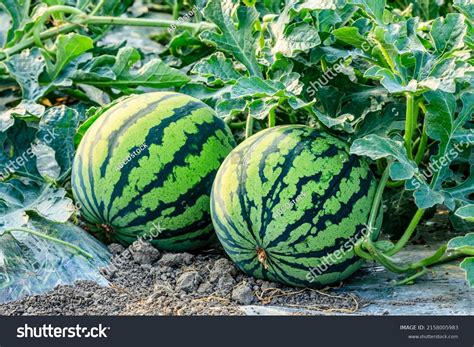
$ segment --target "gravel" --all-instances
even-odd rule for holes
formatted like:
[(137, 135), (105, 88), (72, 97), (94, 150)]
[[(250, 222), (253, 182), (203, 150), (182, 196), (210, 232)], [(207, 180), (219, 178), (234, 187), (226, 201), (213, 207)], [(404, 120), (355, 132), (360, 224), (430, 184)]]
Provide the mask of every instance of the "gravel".
[(267, 305), (306, 309), (346, 313), (357, 309), (360, 304), (352, 295), (330, 294), (334, 290), (328, 289), (324, 291), (287, 287), (274, 283), (255, 279), (242, 273), (225, 256), (221, 249), (214, 249), (197, 254), (183, 253), (161, 253), (150, 245), (142, 242), (136, 242), (127, 249), (117, 244), (108, 246), (114, 256), (112, 265), (102, 271), (110, 284), (107, 288), (94, 283), (82, 281), (70, 286), (59, 286), (52, 291), (43, 295), (28, 297), (21, 300), (0, 305), (0, 315), (244, 315), (243, 305)]

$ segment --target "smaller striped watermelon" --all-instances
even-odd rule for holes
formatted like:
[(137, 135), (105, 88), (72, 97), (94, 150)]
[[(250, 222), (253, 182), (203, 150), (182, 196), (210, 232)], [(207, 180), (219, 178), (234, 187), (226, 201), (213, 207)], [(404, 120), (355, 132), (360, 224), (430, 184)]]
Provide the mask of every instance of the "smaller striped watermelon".
[(365, 227), (375, 193), (376, 181), (366, 162), (356, 156), (348, 155), (348, 146), (341, 140), (309, 127), (291, 125), (267, 129), (251, 137), (234, 149), (221, 166), (215, 179), (211, 196), (211, 215), (217, 235), (228, 255), (242, 271), (255, 277), (297, 286), (321, 286), (341, 281), (359, 269), (363, 261), (353, 252), (353, 245), (367, 232)]
[(202, 247), (212, 241), (214, 236), (209, 208), (211, 186), (218, 168), (235, 145), (234, 139), (231, 132), (223, 121), (217, 117), (213, 110), (199, 100), (183, 94), (158, 92), (132, 96), (111, 107), (88, 129), (78, 148), (72, 170), (72, 188), (75, 199), (81, 204), (81, 213), (90, 223), (102, 226), (112, 240), (127, 245), (142, 237), (149, 239), (153, 234), (152, 244), (158, 248), (173, 251), (184, 251)]

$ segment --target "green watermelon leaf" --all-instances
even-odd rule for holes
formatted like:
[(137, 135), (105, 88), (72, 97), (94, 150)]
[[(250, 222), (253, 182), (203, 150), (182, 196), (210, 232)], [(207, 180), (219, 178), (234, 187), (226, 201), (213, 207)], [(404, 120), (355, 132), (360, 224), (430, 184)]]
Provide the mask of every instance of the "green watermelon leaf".
[(31, 50), (26, 50), (19, 54), (10, 57), (4, 64), (10, 75), (15, 79), (22, 89), (23, 99), (35, 101), (44, 95), (47, 91), (49, 87), (40, 85), (39, 81), (39, 77), (46, 68), (46, 64), (41, 52), (38, 48), (34, 48)]
[[(122, 70), (121, 74), (113, 78), (104, 77), (97, 79), (86, 78), (82, 80), (83, 76), (76, 75), (75, 81), (79, 83), (86, 84), (102, 88), (112, 88), (120, 90), (126, 93), (131, 93), (128, 91), (140, 86), (145, 87), (158, 89), (185, 85), (191, 79), (183, 73), (167, 65), (159, 59), (152, 59), (136, 71), (126, 70)], [(121, 68), (124, 65), (120, 62), (118, 62)], [(112, 69), (118, 69), (116, 64)], [(135, 59), (132, 55), (130, 59)]]
[(474, 233), (468, 233), (468, 234), (451, 239), (448, 244), (448, 250), (453, 251), (459, 252), (468, 255), (474, 255)]
[[(255, 52), (256, 50), (256, 40), (252, 33), (254, 24), (258, 19), (258, 14), (254, 7), (249, 7), (239, 6), (230, 0), (209, 0), (203, 11), (206, 18), (216, 24), (221, 33), (217, 33), (209, 30), (201, 33), (200, 38), (204, 41), (214, 45), (220, 49), (231, 54), (246, 67), (250, 75), (261, 76), (261, 72), (257, 60)], [(234, 24), (233, 19), (235, 13), (237, 15), (238, 23), (238, 27)]]
[(460, 266), (466, 273), (466, 279), (471, 288), (474, 288), (474, 257), (467, 257), (469, 258), (465, 258), (461, 263)]
[(278, 32), (279, 37), (276, 38), (275, 43), (272, 49), (273, 54), (277, 54), (279, 53), (287, 57), (293, 57), (300, 52), (308, 51), (318, 46), (321, 42), (317, 29), (305, 22), (300, 23), (294, 23), (283, 27), (285, 28), (283, 32)]
[(26, 183), (16, 179), (13, 179), (5, 183), (0, 182), (0, 219), (0, 230), (10, 228), (23, 227), (27, 225), (32, 216), (38, 215), (47, 220), (60, 223), (64, 223), (70, 218), (74, 211), (74, 206), (72, 200), (68, 198), (65, 189), (61, 188), (57, 188), (32, 182)]
[(93, 48), (93, 40), (87, 36), (72, 33), (65, 35), (59, 35), (56, 40), (55, 45), (55, 49), (56, 53), (55, 62), (52, 62), (45, 54), (46, 69), (48, 73), (50, 80), (56, 80), (67, 64), (87, 51)]
[(470, 204), (459, 208), (455, 213), (457, 216), (468, 221), (473, 222), (474, 222), (474, 204)]
[(384, 18), (385, 0), (350, 0), (349, 3), (352, 4), (357, 5), (363, 8), (367, 13), (370, 16), (374, 19), (380, 24), (383, 24)]
[(0, 179), (15, 175), (25, 176), (31, 178), (41, 178), (36, 166), (36, 162), (32, 150), (32, 145), (36, 140), (37, 129), (35, 129), (28, 121), (14, 117), (14, 124), (5, 131), (0, 133)]
[(45, 180), (50, 181), (55, 181), (59, 179), (61, 171), (60, 167), (56, 160), (56, 153), (54, 149), (47, 145), (43, 143), (38, 143), (33, 147), (32, 151), (36, 158), (36, 163), (37, 169), (40, 174)]
[(241, 77), (241, 74), (237, 72), (231, 59), (225, 57), (222, 53), (218, 52), (208, 57), (203, 59), (196, 64), (192, 69), (192, 73), (200, 75), (207, 78), (207, 84), (212, 85), (219, 85), (227, 83), (234, 83)]
[(56, 179), (60, 179), (61, 174), (64, 178), (68, 174), (71, 168), (75, 153), (74, 138), (76, 131), (79, 125), (80, 117), (79, 112), (71, 108), (64, 106), (55, 107), (49, 108), (42, 117), (39, 123), (39, 128), (36, 136), (39, 144), (46, 145), (52, 149), (54, 153), (52, 161), (57, 162), (59, 170)]
[(460, 136), (461, 138), (466, 134), (462, 127), (468, 122), (474, 111), (474, 99), (472, 93), (466, 93), (461, 96), (463, 103), (463, 109), (456, 115), (456, 101), (452, 95), (444, 92), (430, 92), (425, 94), (425, 97), (428, 102), (426, 120), (426, 131), (429, 137), (438, 142), (438, 153), (432, 156), (431, 161), (437, 164), (436, 169), (433, 169), (433, 176), (429, 185), (424, 176), (418, 176), (408, 183), (407, 188), (414, 191), (418, 206), (422, 208), (427, 208), (433, 206), (438, 203), (445, 203), (451, 210), (455, 210), (456, 204), (467, 205), (472, 203), (470, 196), (474, 179), (473, 174), (462, 181), (455, 182), (455, 186), (447, 187), (442, 186), (447, 181), (451, 181), (452, 173), (450, 166), (461, 154), (462, 150), (469, 150), (473, 147), (471, 142), (458, 143), (454, 140)]
[(226, 117), (237, 115), (244, 112), (247, 104), (245, 100), (243, 99), (231, 99), (227, 100), (223, 100), (217, 103), (216, 107), (216, 111), (219, 117), (224, 118), (228, 118)]
[(7, 39), (8, 41), (12, 39), (15, 31), (21, 29), (21, 28), (29, 18), (28, 16), (30, 8), (30, 2), (25, 0), (0, 0), (0, 8), (4, 9), (10, 15), (11, 19), (11, 25), (7, 35)]
[(237, 81), (236, 85), (232, 87), (232, 98), (259, 97), (269, 97), (276, 96), (283, 97), (291, 95), (286, 92), (285, 85), (278, 81), (269, 80), (265, 80), (255, 76), (250, 77), (243, 77)]
[(413, 177), (418, 170), (416, 163), (408, 158), (405, 147), (404, 147), (402, 142), (388, 138), (373, 134), (354, 140), (350, 150), (351, 153), (361, 156), (366, 156), (374, 160), (385, 158), (389, 158), (395, 161), (390, 168), (390, 177), (394, 180), (407, 180)]
[(474, 18), (474, 4), (472, 1), (468, 0), (455, 0), (454, 3), (454, 7), (456, 8), (472, 21)]
[(361, 49), (364, 45), (369, 43), (364, 36), (360, 34), (359, 29), (355, 27), (341, 27), (343, 28), (338, 28), (332, 31), (332, 35), (338, 40), (342, 42)]
[(431, 34), (433, 41), (436, 54), (440, 56), (444, 54), (452, 52), (452, 51), (463, 47), (464, 43), (463, 42), (467, 29), (462, 15), (455, 13), (450, 13), (444, 18), (439, 18), (434, 21), (432, 25)]

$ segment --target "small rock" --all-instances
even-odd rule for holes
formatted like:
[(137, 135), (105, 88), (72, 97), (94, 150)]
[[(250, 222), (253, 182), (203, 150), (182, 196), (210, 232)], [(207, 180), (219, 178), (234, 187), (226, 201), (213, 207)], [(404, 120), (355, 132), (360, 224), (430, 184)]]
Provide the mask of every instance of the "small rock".
[(254, 300), (254, 295), (252, 290), (247, 283), (243, 283), (239, 285), (232, 291), (232, 299), (237, 302), (241, 304), (247, 305), (251, 304)]
[(191, 264), (191, 263), (193, 259), (193, 255), (188, 253), (165, 253), (159, 261), (158, 264), (164, 266), (172, 267), (176, 267), (183, 264), (187, 265)]
[(236, 282), (230, 274), (224, 274), (223, 276), (218, 279), (216, 287), (217, 291), (218, 290), (230, 291), (235, 286)]
[(160, 252), (156, 249), (150, 244), (142, 241), (136, 241), (131, 245), (129, 249), (132, 255), (134, 261), (140, 264), (145, 264), (149, 265), (157, 261), (160, 256)]
[(203, 294), (208, 293), (212, 293), (213, 289), (211, 284), (208, 282), (203, 282), (199, 287), (197, 290), (198, 293)]
[(220, 258), (222, 259), (219, 259), (215, 262), (213, 267), (210, 272), (209, 280), (212, 282), (219, 280), (222, 276), (227, 275), (233, 277), (237, 274), (237, 270), (235, 266), (234, 266), (232, 262), (224, 258)]
[(113, 254), (111, 255), (118, 255), (125, 251), (125, 249), (121, 244), (113, 243), (108, 246), (109, 251)]
[(200, 283), (201, 279), (197, 271), (190, 271), (190, 272), (186, 272), (179, 276), (177, 280), (177, 284), (176, 288), (179, 290), (182, 290), (189, 293), (189, 292), (194, 291), (197, 289)]

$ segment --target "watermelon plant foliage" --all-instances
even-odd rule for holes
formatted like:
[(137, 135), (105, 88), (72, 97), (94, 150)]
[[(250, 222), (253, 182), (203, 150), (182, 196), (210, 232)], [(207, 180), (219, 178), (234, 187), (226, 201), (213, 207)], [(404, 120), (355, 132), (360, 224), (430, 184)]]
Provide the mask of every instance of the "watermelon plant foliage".
[[(179, 91), (205, 101), (230, 126), (238, 142), (268, 127), (287, 124), (305, 124), (332, 134), (351, 144), (351, 154), (368, 158), (379, 183), (367, 224), (375, 229), (377, 214), (386, 194), (401, 191), (408, 192), (414, 200), (412, 219), (400, 232), (397, 243), (376, 243), (369, 235), (356, 245), (355, 250), (360, 257), (378, 261), (389, 269), (406, 277), (401, 283), (410, 283), (429, 267), (456, 258), (465, 258), (461, 265), (473, 283), (471, 235), (442, 246), (430, 257), (411, 264), (400, 263), (392, 258), (409, 242), (426, 211), (435, 206), (446, 208), (452, 217), (464, 219), (467, 230), (473, 230), (474, 159), (473, 85), (474, 5), (469, 0), (437, 1), (302, 0), (222, 1), (218, 0), (158, 1), (161, 12), (157, 13), (151, 8), (131, 7), (131, 1), (58, 0), (34, 3), (0, 0), (0, 166), (3, 190), (19, 184), (51, 185), (56, 193), (48, 215), (42, 217), (54, 223), (65, 223), (64, 218), (57, 220), (70, 193), (71, 158), (84, 133), (107, 109), (107, 104), (131, 94), (160, 89)], [(147, 50), (119, 31), (120, 26), (132, 30), (145, 26), (149, 37), (156, 45), (155, 50)], [(2, 204), (9, 210), (18, 206), (13, 194), (2, 195)], [(59, 138), (49, 142), (44, 137), (48, 130), (55, 129)], [(21, 208), (21, 215), (37, 214), (39, 209)], [(39, 199), (41, 193), (36, 189), (28, 189), (28, 194)], [(186, 10), (197, 9), (194, 16), (183, 20)], [(34, 156), (23, 158), (34, 144)]]

